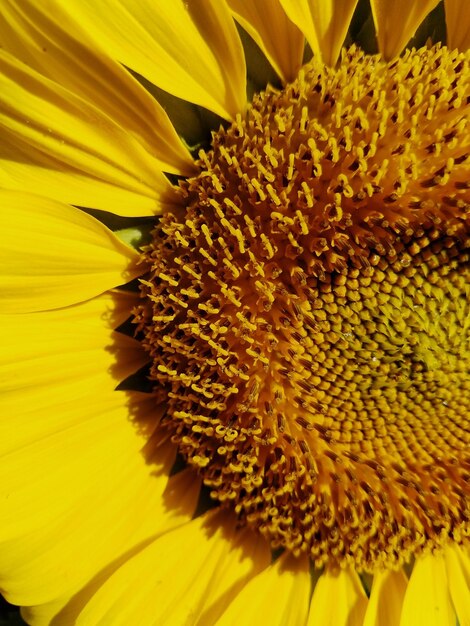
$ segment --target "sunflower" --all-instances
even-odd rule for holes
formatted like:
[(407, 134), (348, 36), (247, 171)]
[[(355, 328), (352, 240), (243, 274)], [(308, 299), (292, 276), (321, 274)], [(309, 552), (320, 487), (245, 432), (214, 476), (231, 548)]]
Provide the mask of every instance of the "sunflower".
[(470, 479), (469, 430), (470, 386), (470, 13), (464, 0), (370, 0), (170, 0), (3, 0), (0, 18), (0, 208), (3, 217), (1, 342), (2, 358), (0, 588), (9, 602), (22, 606), (23, 619), (33, 625), (125, 625), (450, 626), (470, 624)]

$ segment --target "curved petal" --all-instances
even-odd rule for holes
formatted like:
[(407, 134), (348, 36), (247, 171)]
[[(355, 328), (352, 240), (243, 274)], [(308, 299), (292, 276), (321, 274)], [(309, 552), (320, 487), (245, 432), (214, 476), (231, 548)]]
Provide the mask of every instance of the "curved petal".
[(77, 625), (114, 626), (134, 623), (140, 626), (153, 626), (157, 624), (179, 624), (214, 623), (228, 601), (239, 592), (246, 582), (269, 562), (269, 551), (264, 542), (247, 531), (242, 532), (234, 531), (234, 519), (228, 519), (224, 513), (216, 512), (207, 514), (156, 540), (126, 562), (100, 587), (78, 618)]
[(456, 618), (450, 598), (444, 560), (442, 555), (430, 554), (417, 558), (407, 588), (403, 604), (400, 626), (455, 626)]
[(0, 250), (0, 286), (2, 293), (0, 311), (4, 313), (44, 310), (64, 306), (88, 299), (139, 275), (143, 270), (137, 266), (138, 255), (134, 250), (122, 242), (109, 230), (97, 220), (76, 208), (37, 196), (0, 190), (0, 219), (3, 241)]
[(446, 547), (444, 555), (447, 575), (449, 583), (449, 590), (457, 617), (460, 626), (470, 626), (470, 568), (467, 572), (462, 559), (462, 548), (455, 546)]
[(146, 0), (103, 0), (97, 3), (92, 0), (46, 0), (47, 13), (60, 15), (65, 21), (66, 27), (86, 32), (107, 54), (146, 78), (162, 89), (178, 97), (203, 106), (226, 118), (232, 118), (245, 107), (245, 67), (242, 47), (226, 3), (219, 0)]
[[(48, 409), (63, 417), (64, 425), (48, 435), (3, 456), (0, 470), (2, 506), (0, 516), (0, 584), (10, 601), (26, 605), (52, 601), (66, 593), (74, 593), (114, 561), (146, 540), (190, 519), (197, 501), (199, 489), (194, 480), (179, 485), (178, 494), (171, 494), (175, 480), (169, 482), (168, 475), (174, 456), (173, 445), (161, 444), (158, 454), (160, 468), (152, 466), (140, 451), (145, 441), (129, 419), (129, 399), (121, 392), (101, 392), (99, 400), (88, 393), (77, 400), (56, 404), (52, 399)], [(47, 411), (34, 411), (34, 417), (43, 420)], [(133, 397), (132, 410), (137, 410), (139, 402)]]
[(57, 16), (46, 12), (44, 3), (36, 0), (5, 0), (0, 17), (0, 34), (3, 49), (44, 76), (98, 108), (104, 114), (136, 138), (154, 156), (159, 167), (165, 171), (188, 175), (194, 171), (192, 158), (178, 136), (164, 110), (122, 66), (102, 53), (98, 47), (89, 42), (83, 33), (79, 40), (74, 36), (74, 32), (64, 28)]
[(367, 599), (359, 578), (356, 572), (351, 569), (342, 570), (335, 572), (327, 569), (320, 577), (314, 590), (308, 619), (307, 626), (315, 626), (319, 623), (323, 626), (362, 626), (367, 606)]
[[(142, 197), (144, 206), (148, 207), (151, 199), (155, 212), (158, 212), (158, 201), (170, 200), (175, 195), (173, 188), (161, 171), (159, 163), (135, 138), (96, 106), (35, 71), (0, 49), (0, 129), (2, 133), (2, 145), (0, 149), (0, 158), (3, 163), (0, 172), (0, 183), (3, 187), (27, 189), (28, 173), (25, 181), (18, 180), (23, 165), (32, 166), (35, 170), (33, 175), (40, 184), (35, 191), (77, 204), (79, 200), (83, 206), (114, 210), (113, 202), (119, 197), (120, 190), (124, 190), (127, 200), (131, 192), (135, 198)], [(73, 194), (77, 184), (60, 189), (56, 182), (50, 191), (44, 185), (53, 178), (48, 172), (54, 174), (57, 170), (62, 176), (62, 183), (67, 181), (66, 175), (72, 179), (79, 178), (86, 180), (86, 185), (80, 195)], [(106, 202), (99, 205), (101, 193), (86, 195), (85, 191), (92, 190), (95, 185), (99, 191), (103, 184), (114, 190)], [(136, 205), (127, 207), (123, 215), (139, 215), (143, 212), (137, 199)], [(46, 170), (46, 176), (41, 178), (39, 168)]]
[(407, 0), (395, 0), (391, 2), (388, 0), (370, 0), (373, 18), (376, 27), (379, 49), (385, 59), (389, 60), (400, 54), (400, 53), (414, 34), (421, 23), (430, 11), (434, 9), (440, 0), (420, 0), (419, 2)]
[(301, 32), (290, 20), (282, 8), (279, 0), (229, 0), (229, 5), (238, 21), (259, 46), (273, 67), (284, 82), (293, 81), (302, 64), (304, 48), (304, 38)]
[[(14, 430), (9, 420), (0, 421), (0, 454), (33, 442), (38, 438), (56, 430), (63, 425), (63, 414), (48, 412), (51, 402), (51, 393), (57, 405), (82, 397), (84, 392), (99, 395), (104, 389), (111, 391), (124, 379), (146, 364), (148, 357), (138, 342), (116, 331), (112, 328), (127, 319), (136, 297), (120, 292), (106, 294), (71, 307), (44, 312), (7, 315), (0, 315), (0, 404), (3, 416), (15, 414)], [(19, 396), (23, 401), (21, 413), (18, 407)], [(35, 411), (41, 414), (42, 420), (34, 418)]]
[(470, 48), (470, 18), (469, 5), (467, 0), (444, 0), (447, 34), (447, 44), (449, 48), (457, 48), (462, 51)]
[(0, 315), (0, 414), (10, 417), (0, 421), (0, 585), (12, 601), (23, 604), (54, 603), (61, 597), (75, 594), (104, 568), (117, 567), (116, 560), (129, 556), (129, 550), (140, 549), (142, 542), (189, 520), (194, 511), (199, 493), (199, 481), (188, 474), (167, 478), (175, 457), (175, 448), (157, 430), (161, 412), (153, 396), (115, 391), (116, 382), (141, 365), (146, 356), (136, 341), (111, 329), (126, 319), (135, 300), (134, 295), (116, 291), (65, 309), (12, 316)]
[(158, 193), (143, 195), (139, 192), (117, 186), (111, 183), (96, 179), (71, 168), (66, 168), (64, 164), (48, 157), (22, 140), (4, 131), (0, 145), (0, 188), (18, 191), (33, 190), (37, 193), (60, 202), (68, 202), (78, 206), (93, 207), (120, 215), (132, 217), (160, 214), (173, 206), (172, 198), (168, 199)]
[[(150, 541), (190, 521), (193, 514), (199, 489), (199, 485), (193, 474), (186, 470), (167, 479), (165, 490), (162, 494), (159, 488), (164, 484), (164, 477), (153, 477), (152, 493), (140, 494), (143, 499), (144, 507), (138, 500), (128, 501), (124, 498), (122, 515), (129, 520), (129, 511), (139, 511), (141, 515), (134, 515), (135, 524), (134, 533), (128, 542), (129, 549), (112, 536), (112, 560), (98, 571), (96, 567), (100, 564), (95, 557), (91, 562), (89, 558), (82, 564), (88, 567), (89, 574), (85, 585), (68, 593), (57, 597), (52, 601), (23, 608), (22, 615), (27, 622), (33, 626), (47, 626), (57, 623), (63, 626), (75, 626), (77, 617), (95, 593), (96, 589), (106, 580), (126, 561), (141, 550)], [(87, 524), (83, 531), (94, 531)], [(96, 524), (96, 518), (91, 518), (91, 524)], [(77, 541), (73, 535), (70, 541)], [(96, 571), (96, 575), (92, 570), (93, 566)], [(76, 532), (81, 532), (79, 526)], [(76, 543), (80, 548), (80, 541)]]
[(217, 622), (215, 626), (229, 626), (265, 624), (272, 626), (303, 626), (306, 621), (311, 584), (310, 582), (309, 565), (307, 559), (294, 559), (285, 554), (274, 563), (270, 565), (249, 582), (229, 605)]
[[(126, 320), (136, 299), (135, 295), (122, 292), (106, 294), (71, 307), (44, 312), (0, 316), (0, 405), (2, 415), (15, 415), (15, 420), (0, 420), (0, 455), (7, 455), (68, 429), (79, 426), (85, 419), (87, 412), (93, 420), (93, 406), (81, 407), (81, 400), (96, 397), (94, 405), (97, 413), (108, 405), (127, 405), (124, 395), (113, 391), (117, 384), (147, 361), (147, 356), (137, 341), (113, 330), (113, 326)], [(106, 396), (105, 405), (100, 403), (102, 393)]]
[(397, 626), (399, 623), (403, 601), (408, 582), (403, 570), (396, 571), (388, 570), (389, 571), (378, 572), (374, 575), (371, 593), (367, 608), (363, 626)]
[(304, 34), (314, 53), (328, 65), (335, 66), (343, 44), (358, 0), (279, 0), (288, 16), (300, 29)]

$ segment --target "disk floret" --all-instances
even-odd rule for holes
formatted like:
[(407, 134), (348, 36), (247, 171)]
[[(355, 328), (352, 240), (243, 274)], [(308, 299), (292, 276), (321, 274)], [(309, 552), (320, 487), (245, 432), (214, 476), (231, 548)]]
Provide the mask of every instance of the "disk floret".
[(243, 521), (258, 529), (274, 546), (309, 555), (316, 565), (352, 563), (365, 570), (402, 563), (413, 555), (468, 536), (470, 512), (470, 264), (470, 56), (438, 47), (409, 52), (390, 64), (350, 48), (336, 70), (313, 61), (302, 69), (297, 80), (280, 92), (268, 87), (230, 127), (214, 133), (211, 151), (200, 153), (199, 174), (181, 184), (181, 206), (161, 217), (144, 257), (152, 270), (142, 285), (143, 300), (135, 316), (151, 359), (151, 377), (157, 388), (167, 390), (167, 406), (163, 421), (188, 463), (197, 468), (215, 500), (232, 507)]

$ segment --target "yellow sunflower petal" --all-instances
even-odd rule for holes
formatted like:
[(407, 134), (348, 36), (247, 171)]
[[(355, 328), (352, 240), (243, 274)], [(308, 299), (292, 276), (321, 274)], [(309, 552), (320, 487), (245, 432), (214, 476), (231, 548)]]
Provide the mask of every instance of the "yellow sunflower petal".
[(438, 4), (439, 0), (421, 0), (417, 1), (403, 0), (395, 0), (391, 3), (390, 0), (371, 0), (372, 13), (377, 33), (379, 49), (386, 60), (390, 60), (399, 54), (414, 34), (421, 23), (430, 11)]
[(77, 619), (77, 626), (99, 625), (138, 624), (142, 626), (153, 626), (157, 624), (213, 624), (231, 598), (237, 594), (247, 581), (269, 562), (269, 553), (264, 542), (248, 531), (240, 532), (234, 531), (233, 519), (227, 519), (223, 513), (209, 513), (156, 540), (126, 562), (99, 589)]
[(84, 32), (79, 39), (74, 36), (74, 31), (64, 28), (56, 14), (45, 12), (45, 3), (37, 0), (12, 1), (4, 3), (0, 17), (0, 33), (3, 49), (41, 74), (97, 107), (103, 113), (132, 135), (154, 156), (158, 164), (163, 170), (178, 174), (191, 174), (194, 170), (192, 158), (179, 138), (164, 110), (121, 65), (100, 52), (98, 46), (88, 43)]
[(462, 51), (470, 48), (470, 16), (468, 0), (444, 0), (447, 34), (447, 44), (449, 48), (457, 48)]
[(447, 575), (449, 583), (449, 590), (457, 617), (460, 626), (470, 626), (470, 569), (466, 570), (462, 558), (461, 553), (462, 549), (456, 546), (454, 547), (448, 546), (445, 551), (444, 555)]
[[(99, 395), (84, 394), (79, 400), (57, 403), (52, 397), (48, 410), (62, 416), (64, 425), (53, 432), (3, 456), (0, 471), (0, 496), (3, 503), (0, 516), (0, 585), (14, 603), (33, 604), (51, 601), (67, 592), (74, 593), (117, 559), (146, 540), (190, 519), (195, 507), (199, 489), (196, 481), (180, 483), (178, 498), (172, 492), (175, 488), (168, 479), (168, 473), (174, 459), (174, 447), (164, 441), (151, 456), (140, 450), (146, 441), (129, 418), (131, 411), (151, 411), (153, 407), (147, 399), (141, 400), (135, 394), (131, 398), (122, 392), (105, 392)], [(34, 411), (33, 417), (40, 421), (48, 419), (45, 411)], [(153, 455), (158, 458), (159, 465), (153, 465)]]
[(319, 623), (323, 626), (362, 626), (367, 606), (367, 598), (357, 573), (352, 570), (342, 570), (338, 572), (333, 572), (327, 569), (320, 577), (315, 587), (311, 603), (307, 626), (315, 626)]
[(216, 623), (216, 626), (257, 626), (265, 623), (271, 626), (304, 626), (308, 610), (311, 583), (307, 559), (294, 559), (285, 554), (273, 564), (268, 567), (251, 580), (236, 597)]
[[(150, 541), (190, 521), (193, 514), (199, 489), (198, 479), (191, 473), (186, 470), (168, 479), (165, 490), (162, 495), (159, 487), (164, 484), (165, 478), (158, 478), (149, 486), (152, 491), (141, 495), (144, 500), (144, 508), (139, 501), (123, 502), (123, 507), (128, 506), (129, 510), (124, 509), (122, 515), (128, 519), (133, 517), (135, 521), (135, 533), (130, 536), (127, 544), (116, 546), (118, 542), (113, 535), (112, 544), (115, 558), (94, 576), (90, 574), (84, 586), (62, 595), (51, 601), (22, 609), (22, 614), (27, 623), (33, 626), (48, 626), (57, 622), (63, 626), (74, 626), (78, 616), (102, 583), (106, 580), (128, 559), (138, 552)], [(97, 562), (95, 554), (93, 560), (87, 559), (83, 563), (90, 571), (92, 566), (96, 568)], [(83, 527), (86, 533), (96, 521), (96, 517)], [(143, 515), (134, 515), (139, 509)], [(70, 542), (78, 541), (73, 535)], [(77, 532), (84, 536), (77, 525)]]
[[(118, 215), (131, 217), (148, 216), (160, 214), (173, 206), (174, 201), (172, 188), (167, 196), (166, 192), (161, 194), (157, 191), (148, 195), (143, 195), (138, 191), (123, 188), (108, 182), (101, 181), (64, 165), (25, 142), (21, 137), (17, 137), (5, 130), (0, 143), (0, 188), (20, 191), (33, 190), (39, 194), (62, 202), (109, 211)], [(157, 178), (161, 175), (157, 172)]]
[(57, 13), (65, 19), (65, 27), (85, 32), (110, 56), (143, 76), (162, 89), (178, 97), (200, 105), (226, 118), (232, 118), (245, 107), (245, 66), (242, 46), (226, 3), (219, 0), (139, 0), (104, 0), (98, 3), (91, 0), (47, 0), (47, 12), (53, 15)]
[(464, 548), (456, 547), (455, 549), (459, 557), (460, 563), (466, 579), (468, 585), (470, 588), (470, 550), (468, 547)]
[(456, 618), (449, 594), (448, 583), (443, 556), (430, 554), (416, 560), (407, 588), (403, 604), (400, 626), (455, 626)]
[(353, 13), (357, 4), (357, 0), (279, 0), (288, 16), (300, 29), (305, 35), (314, 53), (328, 65), (334, 66), (338, 58), (348, 30)]
[[(0, 420), (0, 453), (6, 453), (66, 426), (63, 413), (50, 411), (52, 399), (57, 406), (78, 400), (87, 394), (99, 396), (104, 391), (112, 391), (118, 383), (141, 367), (147, 360), (147, 355), (136, 341), (112, 330), (114, 326), (127, 319), (136, 296), (118, 292), (101, 296), (71, 307), (39, 313), (0, 316), (0, 407), (2, 415), (15, 414), (14, 430), (9, 420)], [(80, 419), (80, 413), (72, 412), (71, 419)], [(35, 419), (36, 411), (42, 419)]]
[[(35, 192), (77, 204), (95, 208), (112, 210), (122, 188), (128, 200), (130, 191), (137, 200), (135, 206), (123, 207), (123, 215), (141, 215), (152, 199), (154, 210), (158, 213), (158, 202), (174, 198), (173, 187), (161, 172), (159, 162), (129, 133), (96, 106), (35, 71), (0, 49), (0, 130), (2, 134), (0, 180), (1, 187), (27, 189), (28, 173), (25, 180), (18, 179), (25, 166), (32, 166), (35, 171), (29, 175), (39, 184), (33, 188)], [(53, 179), (47, 170), (61, 173), (62, 183), (78, 178), (87, 179), (87, 184), (80, 196), (72, 195), (78, 183), (71, 185), (70, 192), (66, 184), (62, 190), (54, 183), (50, 191), (45, 185)], [(104, 204), (98, 204), (104, 193), (85, 195), (86, 190), (92, 192), (95, 185), (99, 190), (103, 184), (112, 191)], [(43, 178), (38, 168), (46, 169), (46, 174)], [(139, 196), (143, 197), (142, 210), (138, 201)], [(14, 161), (4, 168), (4, 160)]]
[(33, 606), (21, 607), (20, 612), (21, 616), (26, 623), (31, 626), (51, 626), (52, 621), (56, 616), (60, 615), (60, 619), (63, 626), (73, 626), (73, 620), (69, 616), (69, 612), (64, 609), (70, 600), (70, 595), (64, 595), (51, 602), (46, 603)]
[(64, 306), (87, 299), (138, 276), (143, 270), (136, 265), (138, 255), (134, 250), (123, 243), (102, 224), (87, 214), (70, 206), (33, 195), (0, 190), (0, 216), (2, 232), (2, 245), (0, 249), (0, 286), (2, 293), (0, 308), (1, 313), (43, 310)]
[(89, 402), (89, 397), (96, 397), (98, 411), (100, 394), (113, 394), (116, 384), (147, 362), (147, 357), (137, 341), (113, 330), (114, 326), (127, 318), (137, 296), (122, 292), (106, 294), (71, 307), (46, 312), (0, 316), (0, 406), (2, 415), (15, 415), (14, 422), (0, 419), (0, 454), (7, 454), (62, 430), (76, 426), (83, 420), (85, 411), (80, 405), (81, 401)]
[(399, 623), (403, 601), (408, 582), (403, 570), (395, 571), (388, 571), (378, 572), (374, 576), (370, 598), (368, 604), (363, 626), (397, 626)]
[(277, 73), (285, 82), (292, 81), (296, 76), (302, 64), (304, 47), (304, 38), (302, 33), (287, 17), (278, 0), (229, 0), (229, 5), (238, 21), (259, 46)]
[(148, 425), (159, 421), (154, 399), (147, 396), (114, 391), (117, 369), (121, 375), (128, 374), (141, 364), (144, 354), (135, 341), (112, 331), (112, 327), (126, 319), (136, 296), (117, 291), (69, 308), (39, 313), (0, 317), (0, 414), (14, 415), (14, 419), (0, 421), (0, 471), (2, 508), (0, 514), (0, 584), (12, 600), (23, 604), (47, 601), (86, 582), (104, 566), (146, 538), (188, 520), (194, 508), (199, 488), (196, 481), (184, 483), (176, 500), (172, 492), (178, 484), (168, 484), (167, 474), (175, 455), (174, 447), (167, 444), (145, 445), (149, 431)]

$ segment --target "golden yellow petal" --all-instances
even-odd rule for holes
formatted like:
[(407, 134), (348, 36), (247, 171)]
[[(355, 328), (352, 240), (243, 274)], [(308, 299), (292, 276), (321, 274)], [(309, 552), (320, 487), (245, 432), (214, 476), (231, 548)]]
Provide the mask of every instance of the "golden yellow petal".
[[(113, 326), (127, 319), (135, 297), (121, 292), (113, 294), (107, 294), (68, 308), (30, 314), (0, 315), (0, 411), (2, 415), (15, 416), (14, 421), (0, 419), (0, 454), (4, 454), (74, 424), (73, 420), (81, 421), (80, 400), (88, 401), (89, 394), (99, 397), (101, 393), (111, 393), (120, 382), (145, 364), (147, 357), (138, 342), (112, 330)], [(69, 407), (70, 413), (65, 414), (63, 409), (71, 402), (78, 403)], [(58, 412), (51, 409), (55, 406), (63, 408)]]
[(466, 570), (462, 557), (463, 548), (456, 546), (448, 546), (445, 550), (444, 554), (449, 590), (453, 604), (460, 626), (470, 626), (470, 569)]
[(226, 118), (234, 117), (245, 106), (245, 65), (242, 47), (234, 24), (226, 3), (219, 0), (138, 0), (103, 0), (97, 3), (92, 0), (47, 0), (47, 13), (60, 15), (65, 27), (80, 32), (86, 32), (105, 53), (146, 78), (162, 89), (178, 97), (200, 105)]
[(79, 38), (75, 37), (75, 32), (64, 27), (57, 15), (47, 11), (44, 2), (36, 0), (14, 0), (4, 4), (0, 18), (0, 34), (3, 49), (41, 74), (99, 109), (102, 113), (131, 134), (154, 156), (159, 167), (165, 171), (180, 174), (189, 174), (193, 172), (192, 158), (176, 133), (165, 111), (121, 65), (102, 53), (96, 45), (90, 43), (84, 32)]
[(249, 531), (237, 532), (234, 528), (234, 520), (223, 513), (216, 512), (199, 517), (176, 530), (157, 539), (127, 561), (100, 587), (78, 618), (77, 626), (121, 624), (138, 624), (142, 626), (153, 626), (157, 624), (214, 624), (230, 598), (242, 589), (249, 579), (269, 563), (269, 553), (263, 542)]
[(466, 548), (462, 547), (455, 547), (455, 551), (457, 552), (462, 570), (464, 574), (468, 586), (470, 587), (470, 550), (467, 546)]
[[(0, 49), (0, 130), (2, 134), (1, 160), (11, 159), (14, 164), (1, 174), (0, 183), (3, 187), (26, 189), (26, 181), (17, 180), (22, 168), (15, 168), (14, 163), (36, 167), (35, 177), (40, 178), (38, 168), (62, 172), (62, 182), (66, 173), (71, 178), (79, 176), (125, 191), (128, 198), (130, 193), (152, 200), (156, 208), (160, 200), (171, 199), (174, 195), (172, 186), (160, 170), (160, 162), (142, 146), (136, 138), (96, 106), (25, 65)], [(98, 204), (99, 196), (85, 196), (83, 191), (79, 199), (86, 201), (83, 206), (112, 209), (112, 202), (108, 201), (104, 206)], [(65, 186), (59, 199), (77, 204), (79, 197), (73, 195), (74, 185), (69, 190)], [(139, 210), (131, 207), (126, 214), (139, 214)], [(34, 192), (48, 191), (44, 187)], [(55, 185), (55, 198), (59, 191)]]
[[(114, 558), (94, 576), (90, 575), (84, 586), (62, 595), (49, 602), (22, 608), (22, 614), (27, 623), (33, 626), (48, 626), (56, 622), (62, 626), (74, 626), (77, 618), (98, 587), (118, 569), (124, 562), (142, 549), (149, 541), (190, 521), (199, 489), (199, 484), (193, 474), (183, 471), (168, 479), (165, 491), (161, 494), (158, 487), (164, 484), (163, 480), (155, 480), (152, 487), (156, 492), (145, 497), (143, 515), (138, 517), (133, 512), (141, 508), (139, 502), (127, 503), (135, 508), (124, 512), (130, 519), (131, 515), (143, 525), (135, 528), (136, 532), (129, 541), (130, 549), (125, 550), (125, 546), (117, 546), (113, 536), (113, 542)], [(96, 566), (96, 562), (87, 564)], [(72, 535), (72, 541), (77, 539)], [(91, 519), (92, 524), (97, 520)]]
[(131, 217), (150, 216), (162, 213), (172, 205), (156, 197), (144, 196), (139, 193), (121, 188), (69, 169), (68, 171), (56, 169), (64, 166), (48, 158), (37, 150), (12, 137), (5, 131), (0, 148), (0, 188), (21, 191), (32, 189), (39, 194), (61, 202), (69, 202), (79, 206), (91, 206), (120, 215)]
[(456, 616), (450, 598), (444, 559), (442, 555), (434, 554), (427, 555), (417, 558), (406, 591), (399, 626), (456, 626)]
[[(7, 494), (0, 521), (0, 538), (4, 560), (8, 565), (2, 583), (10, 598), (19, 603), (40, 602), (63, 590), (53, 577), (63, 569), (60, 560), (73, 549), (74, 533), (80, 533), (76, 545), (79, 550), (71, 562), (80, 562), (80, 567), (72, 568), (68, 575), (68, 582), (75, 584), (93, 575), (108, 560), (112, 560), (120, 550), (115, 544), (102, 544), (107, 551), (104, 557), (99, 550), (90, 555), (81, 543), (88, 532), (93, 536), (100, 526), (87, 507), (105, 514), (107, 509), (99, 503), (103, 498), (110, 507), (121, 506), (119, 499), (110, 501), (103, 494), (131, 493), (138, 488), (133, 478), (154, 474), (154, 468), (141, 460), (145, 473), (138, 469), (129, 476), (146, 440), (136, 434), (142, 431), (142, 419), (134, 426), (130, 417), (141, 412), (144, 404), (135, 393), (131, 399), (122, 392), (114, 392), (116, 371), (129, 374), (141, 364), (143, 353), (136, 342), (110, 330), (110, 324), (122, 321), (127, 315), (132, 299), (120, 293), (115, 311), (110, 313), (111, 299), (109, 295), (69, 308), (50, 312), (0, 317), (0, 376), (1, 384), (0, 413), (11, 418), (0, 422), (0, 453), (2, 457), (2, 498)], [(136, 517), (132, 535), (149, 522), (153, 526), (144, 532), (152, 535), (167, 524), (172, 526), (179, 514), (177, 509), (155, 516), (164, 503), (157, 500), (144, 519)], [(171, 462), (175, 452), (172, 446), (168, 453), (159, 453), (159, 469)], [(103, 465), (110, 461), (115, 470), (122, 461), (123, 470), (110, 476)], [(156, 416), (154, 401), (144, 396), (153, 421)], [(109, 422), (109, 429), (95, 435), (89, 433)], [(100, 442), (100, 447), (90, 461), (89, 449)], [(72, 543), (67, 547), (58, 547), (62, 536)], [(45, 548), (33, 559), (34, 550), (42, 544)], [(101, 523), (108, 524), (116, 516), (113, 512)], [(63, 446), (73, 465), (61, 456)], [(94, 505), (90, 487), (98, 489)], [(157, 494), (153, 479), (148, 489)], [(64, 528), (55, 522), (68, 519)], [(132, 510), (141, 506), (138, 498)], [(186, 485), (182, 493), (191, 495)], [(22, 559), (30, 565), (22, 568)], [(104, 475), (104, 486), (99, 482)], [(124, 499), (123, 510), (128, 510)]]
[(439, 0), (392, 0), (371, 0), (372, 13), (377, 33), (379, 49), (386, 60), (390, 60), (399, 54), (414, 34), (421, 23), (430, 11), (438, 4)]
[[(136, 394), (130, 398), (122, 392), (114, 392), (114, 350), (125, 349), (119, 355), (122, 370), (133, 363), (126, 360), (139, 344), (110, 329), (125, 319), (135, 299), (133, 295), (120, 293), (106, 295), (73, 307), (49, 312), (1, 317), (0, 367), (3, 386), (0, 401), (2, 415), (14, 415), (15, 419), (0, 422), (3, 494), (8, 494), (0, 523), (5, 575), (1, 584), (13, 600), (24, 603), (44, 601), (70, 588), (54, 577), (65, 568), (61, 563), (64, 554), (70, 555), (66, 585), (79, 585), (90, 578), (106, 563), (125, 551), (127, 534), (131, 547), (144, 538), (166, 530), (188, 519), (194, 508), (198, 491), (197, 481), (192, 480), (196, 493), (186, 482), (176, 501), (173, 492), (178, 484), (167, 485), (167, 473), (174, 459), (174, 448), (165, 444), (156, 451), (146, 445), (145, 456), (139, 452), (147, 438), (145, 424), (154, 422), (158, 415), (152, 398)], [(90, 537), (99, 537), (101, 525), (106, 539), (90, 552)], [(117, 542), (107, 528), (122, 519), (123, 523)], [(148, 487), (149, 494), (142, 492), (143, 478)], [(159, 484), (155, 479), (162, 471), (164, 476)], [(132, 423), (131, 416), (140, 416), (137, 424)], [(165, 498), (160, 497), (164, 488), (168, 490)], [(134, 513), (142, 510), (142, 519)], [(133, 511), (126, 521), (126, 511)], [(188, 502), (190, 507), (182, 518)], [(20, 564), (28, 561), (27, 569)]]
[(254, 626), (264, 624), (271, 626), (303, 626), (306, 621), (311, 583), (310, 585), (309, 565), (307, 559), (294, 559), (285, 553), (282, 557), (262, 571), (247, 584), (229, 605), (216, 623), (216, 626)]
[(62, 626), (73, 626), (73, 620), (69, 616), (69, 612), (63, 609), (70, 600), (70, 595), (64, 595), (53, 601), (35, 606), (21, 607), (20, 614), (24, 621), (31, 626), (51, 626), (52, 621), (59, 613), (61, 617)]
[[(3, 504), (0, 513), (0, 584), (10, 601), (27, 605), (53, 601), (64, 594), (74, 593), (119, 558), (140, 547), (142, 542), (189, 520), (193, 514), (199, 491), (197, 480), (183, 481), (175, 476), (169, 481), (168, 474), (175, 457), (174, 446), (164, 440), (143, 448), (147, 438), (139, 432), (139, 426), (129, 418), (138, 411), (143, 421), (154, 408), (153, 403), (137, 394), (129, 396), (123, 392), (104, 391), (99, 396), (89, 393), (78, 400), (56, 401), (52, 395), (48, 410), (61, 416), (64, 424), (52, 432), (3, 456), (0, 466), (0, 494)], [(33, 411), (32, 419), (47, 420), (47, 411)]]
[(467, 0), (444, 0), (447, 34), (447, 44), (449, 48), (457, 48), (463, 51), (470, 48), (470, 6)]
[(34, 195), (0, 190), (0, 216), (3, 242), (0, 248), (0, 285), (2, 290), (1, 313), (25, 312), (52, 309), (83, 301), (138, 276), (144, 270), (137, 266), (138, 255), (134, 250), (119, 240), (113, 233), (97, 220), (76, 208)]
[(307, 626), (315, 626), (319, 623), (323, 626), (362, 626), (367, 606), (367, 599), (359, 578), (356, 572), (351, 569), (342, 570), (335, 572), (328, 569), (320, 576), (313, 592)]
[(319, 56), (326, 64), (334, 66), (338, 58), (348, 30), (353, 13), (357, 4), (357, 0), (279, 0), (288, 16), (300, 29), (305, 35), (315, 55)]
[(236, 18), (261, 49), (283, 81), (288, 82), (295, 78), (302, 64), (304, 48), (304, 38), (301, 32), (288, 18), (281, 6), (279, 0), (229, 0), (229, 5)]
[(397, 626), (399, 623), (403, 601), (408, 582), (403, 570), (395, 571), (389, 570), (387, 571), (377, 572), (374, 576), (371, 593), (368, 604), (363, 626)]

